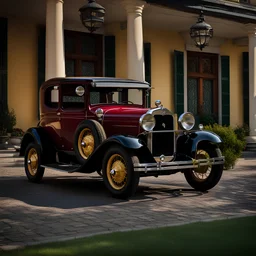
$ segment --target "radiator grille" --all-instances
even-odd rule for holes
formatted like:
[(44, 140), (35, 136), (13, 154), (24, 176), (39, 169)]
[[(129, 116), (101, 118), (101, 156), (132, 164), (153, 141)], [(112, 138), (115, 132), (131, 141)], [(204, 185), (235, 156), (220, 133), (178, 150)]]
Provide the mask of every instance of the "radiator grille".
[[(163, 154), (163, 155), (168, 156), (172, 156), (174, 152), (174, 132), (165, 133), (167, 132), (163, 133), (153, 133), (152, 136), (152, 153), (154, 157), (157, 157)], [(169, 130), (173, 130), (174, 128), (174, 123), (173, 116), (169, 115), (155, 115), (156, 124), (154, 130), (154, 131)]]

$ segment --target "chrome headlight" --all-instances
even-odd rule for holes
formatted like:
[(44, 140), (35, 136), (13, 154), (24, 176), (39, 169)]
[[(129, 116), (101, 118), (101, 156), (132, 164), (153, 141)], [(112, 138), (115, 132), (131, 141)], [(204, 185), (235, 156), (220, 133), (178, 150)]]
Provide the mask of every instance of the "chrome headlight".
[(190, 130), (194, 127), (195, 123), (195, 119), (192, 113), (188, 112), (184, 113), (179, 117), (178, 122), (181, 128), (185, 130)]
[(101, 108), (97, 108), (99, 109), (96, 109), (95, 113), (98, 118), (102, 118), (102, 117), (104, 113), (102, 109)]
[(149, 114), (145, 113), (147, 114), (142, 115), (140, 118), (139, 122), (141, 126), (145, 131), (149, 131), (153, 130), (154, 126), (155, 128), (155, 123), (156, 123), (155, 119), (153, 115)]

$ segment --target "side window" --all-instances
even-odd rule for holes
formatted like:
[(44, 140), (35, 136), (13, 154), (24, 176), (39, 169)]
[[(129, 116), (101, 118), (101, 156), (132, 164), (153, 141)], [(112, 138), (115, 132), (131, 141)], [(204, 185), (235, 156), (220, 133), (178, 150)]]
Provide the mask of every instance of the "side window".
[(76, 88), (80, 85), (74, 84), (63, 84), (62, 87), (62, 107), (65, 109), (82, 109), (85, 107), (85, 103), (84, 102), (85, 96), (78, 96), (76, 92)]
[(90, 92), (90, 104), (96, 104), (100, 103), (100, 93), (98, 92), (92, 92), (94, 91)]
[(44, 102), (47, 107), (54, 108), (58, 108), (59, 96), (59, 91), (58, 86), (51, 86), (47, 88), (45, 92), (45, 102)]

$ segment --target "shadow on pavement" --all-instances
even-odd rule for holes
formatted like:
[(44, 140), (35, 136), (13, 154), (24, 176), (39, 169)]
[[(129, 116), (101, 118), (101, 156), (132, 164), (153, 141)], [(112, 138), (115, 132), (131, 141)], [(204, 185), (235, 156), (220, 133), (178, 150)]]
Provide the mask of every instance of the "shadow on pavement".
[[(113, 198), (110, 194), (104, 184), (102, 178), (98, 177), (88, 177), (80, 176), (76, 177), (64, 176), (59, 176), (57, 177), (45, 177), (42, 182), (38, 184), (29, 182), (25, 177), (12, 179), (0, 179), (0, 197), (11, 198), (24, 202), (30, 205), (45, 207), (53, 207), (67, 209), (104, 205), (109, 205), (127, 201)], [(170, 184), (170, 186), (175, 187), (175, 189), (171, 189), (160, 187), (139, 186), (137, 190), (136, 195), (130, 198), (129, 201), (140, 200), (157, 200), (159, 196), (170, 197), (179, 197), (181, 196), (192, 197), (204, 195), (202, 193), (191, 189), (178, 188)]]

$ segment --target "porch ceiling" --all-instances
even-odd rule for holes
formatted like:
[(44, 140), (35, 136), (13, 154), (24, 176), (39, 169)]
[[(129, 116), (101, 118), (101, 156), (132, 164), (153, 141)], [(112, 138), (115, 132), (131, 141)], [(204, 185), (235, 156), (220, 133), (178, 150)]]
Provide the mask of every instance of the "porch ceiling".
[[(197, 20), (198, 14), (186, 13), (181, 11), (169, 9), (157, 6), (146, 4), (143, 14), (143, 22), (144, 26), (162, 30), (167, 30), (181, 32), (188, 32), (191, 25), (193, 25)], [(45, 12), (46, 14), (45, 0), (9, 0), (7, 1), (0, 1), (0, 16), (5, 17), (5, 16), (22, 18), (25, 19), (34, 20), (39, 24), (45, 24)], [(219, 18), (206, 16), (206, 22), (212, 25), (214, 32), (214, 36), (226, 38), (238, 38), (247, 36), (247, 32), (244, 24)], [(122, 22), (126, 22), (126, 12), (120, 1), (114, 0), (97, 0), (97, 2), (106, 8), (106, 14), (105, 23)], [(64, 24), (74, 24), (81, 25), (79, 17), (78, 9), (88, 1), (86, 0), (64, 0)]]

